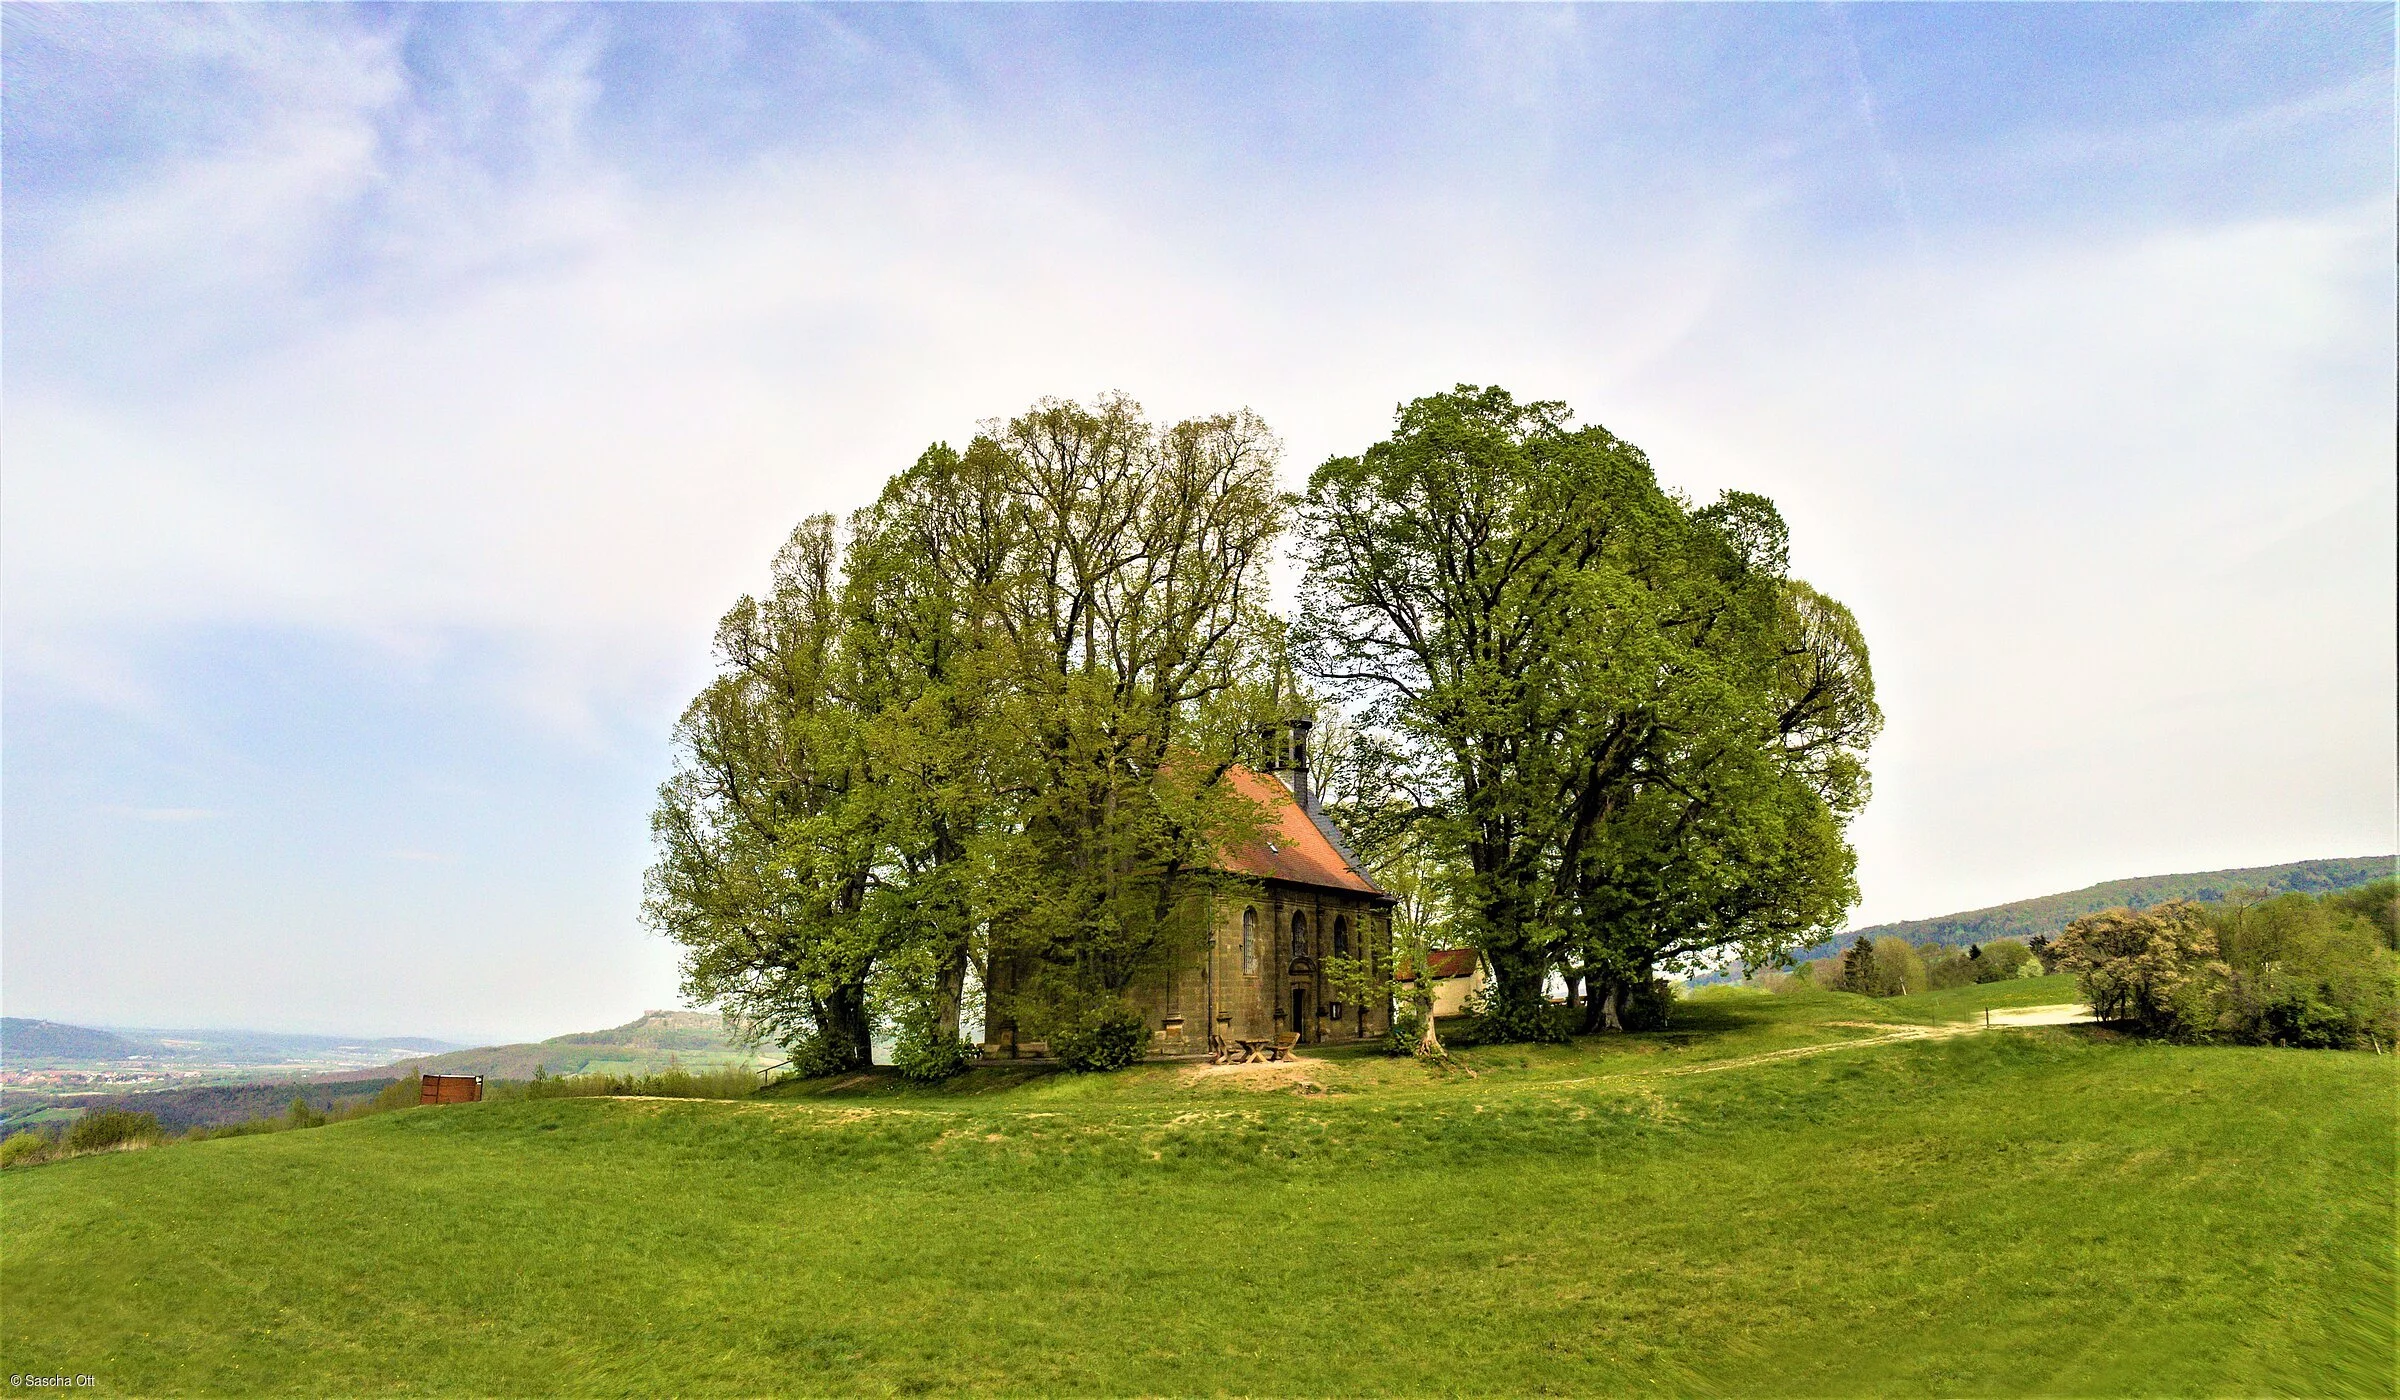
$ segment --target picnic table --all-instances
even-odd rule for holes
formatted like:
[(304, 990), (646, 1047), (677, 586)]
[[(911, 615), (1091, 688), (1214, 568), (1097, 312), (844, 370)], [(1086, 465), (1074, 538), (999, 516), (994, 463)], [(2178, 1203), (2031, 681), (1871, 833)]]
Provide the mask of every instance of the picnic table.
[(1214, 1057), (1218, 1063), (1244, 1064), (1277, 1061), (1291, 1058), (1299, 1036), (1286, 1032), (1275, 1036), (1259, 1038), (1231, 1037), (1221, 1041), (1212, 1036), (1213, 1047), (1218, 1052)]
[(1239, 1050), (1234, 1063), (1252, 1063), (1284, 1060), (1290, 1058), (1298, 1040), (1297, 1036), (1288, 1032), (1268, 1038), (1235, 1038), (1233, 1043)]

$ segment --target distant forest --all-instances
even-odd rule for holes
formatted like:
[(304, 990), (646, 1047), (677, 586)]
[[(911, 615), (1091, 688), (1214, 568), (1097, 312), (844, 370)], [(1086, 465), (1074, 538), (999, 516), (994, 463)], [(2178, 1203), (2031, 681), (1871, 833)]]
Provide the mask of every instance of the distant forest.
[(109, 1109), (151, 1114), (167, 1132), (182, 1132), (195, 1127), (214, 1127), (282, 1116), (296, 1098), (305, 1101), (314, 1112), (327, 1113), (371, 1098), (397, 1080), (388, 1076), (339, 1082), (286, 1081), (243, 1085), (213, 1085), (122, 1093), (101, 1092), (60, 1096), (0, 1095), (0, 1135), (35, 1125), (32, 1116), (52, 1108)]
[(1966, 946), (2001, 938), (2028, 939), (2036, 935), (2056, 935), (2074, 918), (2112, 908), (2143, 909), (2178, 897), (2216, 903), (2239, 891), (2319, 894), (2356, 887), (2394, 876), (2400, 857), (2387, 855), (2302, 861), (2272, 866), (2138, 877), (1962, 913), (1851, 930), (1794, 954), (1795, 963), (1827, 957), (1859, 937), (1892, 936), (1914, 945)]

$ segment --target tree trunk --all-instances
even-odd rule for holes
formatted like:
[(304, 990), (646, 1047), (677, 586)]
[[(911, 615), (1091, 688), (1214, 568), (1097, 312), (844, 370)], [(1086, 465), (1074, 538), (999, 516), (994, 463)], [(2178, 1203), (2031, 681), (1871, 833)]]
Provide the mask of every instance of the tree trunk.
[(1622, 1033), (1624, 1028), (1619, 1014), (1620, 988), (1614, 981), (1608, 983), (1602, 1005), (1604, 1029), (1611, 1033)]
[(1587, 1035), (1600, 1033), (1605, 1027), (1601, 983), (1588, 973), (1585, 978), (1586, 988), (1583, 1005), (1581, 1033)]
[(962, 946), (954, 950), (947, 965), (940, 972), (936, 989), (936, 1039), (939, 1044), (946, 1046), (958, 1040), (968, 959), (967, 950)]
[(846, 1068), (864, 1068), (872, 1063), (872, 1043), (865, 985), (862, 981), (839, 984), (826, 999), (824, 1032), (827, 1046)]

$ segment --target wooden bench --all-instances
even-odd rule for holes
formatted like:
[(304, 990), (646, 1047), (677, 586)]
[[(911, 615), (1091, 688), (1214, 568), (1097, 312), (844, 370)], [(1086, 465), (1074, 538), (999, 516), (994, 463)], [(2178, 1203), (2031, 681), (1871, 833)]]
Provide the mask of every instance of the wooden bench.
[(1278, 1061), (1293, 1058), (1293, 1052), (1300, 1038), (1296, 1032), (1285, 1032), (1277, 1035), (1268, 1050), (1268, 1059)]

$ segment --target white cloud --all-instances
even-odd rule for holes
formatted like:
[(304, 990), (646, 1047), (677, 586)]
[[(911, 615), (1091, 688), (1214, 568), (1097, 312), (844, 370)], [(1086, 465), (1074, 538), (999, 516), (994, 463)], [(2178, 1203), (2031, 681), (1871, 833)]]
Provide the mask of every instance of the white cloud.
[[(1803, 131), (1785, 165), (1673, 152), (1671, 178), (1617, 164), (1576, 186), (1550, 160), (1579, 135), (1555, 124), (1486, 165), (1406, 179), (1210, 166), (1103, 130), (1068, 155), (981, 128), (952, 92), (925, 93), (925, 129), (671, 172), (637, 171), (593, 135), (592, 33), (549, 12), (510, 12), (443, 53), (438, 103), (389, 31), (240, 22), (176, 32), (249, 86), (206, 143), (11, 223), (7, 499), (0, 535), (14, 673), (207, 747), (154, 674), (168, 640), (230, 626), (336, 637), (425, 673), (463, 636), (498, 652), (482, 702), (575, 745), (663, 723), (697, 675), (712, 622), (804, 513), (857, 507), (926, 444), (1047, 394), (1129, 390), (1160, 415), (1254, 406), (1290, 443), (1290, 475), (1380, 435), (1397, 400), (1467, 380), (1565, 400), (1648, 448), (1671, 483), (1766, 490), (1788, 511), (1802, 570), (1861, 612), (1890, 714), (1875, 805), (1858, 830), (1870, 918), (1924, 914), (2143, 871), (2391, 848), (2391, 207), (1963, 231), (1931, 222), (1923, 255), (1819, 236), (1806, 162), (1873, 157)], [(1469, 24), (1467, 82), (1544, 110), (1609, 43)], [(319, 892), (280, 903), (244, 894), (233, 871), (211, 929), (284, 918), (283, 939), (407, 939), (409, 915)], [(359, 847), (443, 876), (464, 838), (407, 829)], [(554, 909), (511, 955), (538, 972), (586, 930)], [(666, 955), (630, 933), (609, 946), (656, 983)], [(853, 55), (938, 82), (934, 65), (868, 45)], [(463, 931), (490, 917), (480, 893), (443, 915)], [(584, 968), (578, 996), (610, 996), (610, 973)]]

